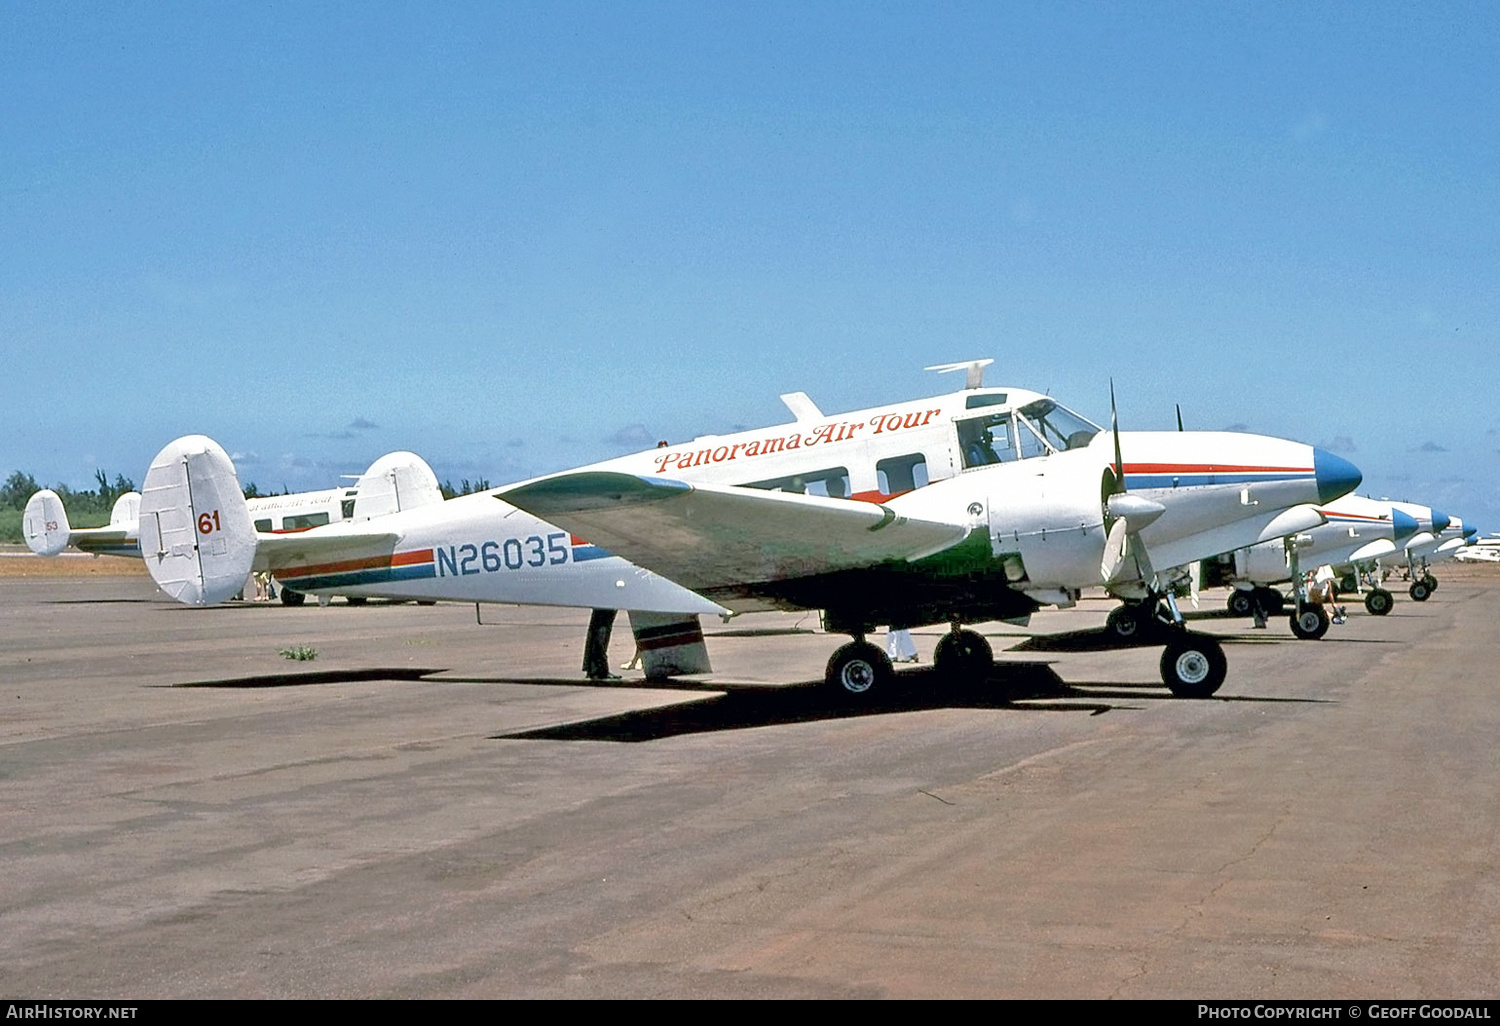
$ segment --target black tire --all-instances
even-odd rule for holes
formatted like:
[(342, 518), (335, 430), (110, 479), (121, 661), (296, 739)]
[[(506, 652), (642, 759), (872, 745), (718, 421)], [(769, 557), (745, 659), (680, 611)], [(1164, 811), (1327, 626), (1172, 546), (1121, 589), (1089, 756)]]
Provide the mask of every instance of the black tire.
[(347, 604), (351, 606), (362, 606), (368, 604), (368, 597), (364, 596), (347, 596), (346, 599)]
[(1302, 607), (1300, 614), (1294, 611), (1290, 617), (1291, 629), (1297, 638), (1305, 640), (1319, 640), (1329, 631), (1330, 619), (1323, 606), (1316, 604), (1309, 604)]
[(300, 606), (304, 604), (307, 596), (303, 593), (294, 591), (284, 587), (280, 591), (280, 600), (282, 604), (291, 607)]
[(1393, 606), (1393, 597), (1389, 591), (1377, 588), (1372, 590), (1366, 594), (1364, 602), (1366, 609), (1371, 615), (1384, 616), (1389, 614)]
[(1259, 602), (1262, 609), (1268, 617), (1278, 615), (1285, 611), (1286, 604), (1285, 597), (1279, 589), (1271, 587), (1259, 587), (1254, 590), (1254, 594)]
[(1247, 617), (1252, 615), (1256, 604), (1251, 591), (1244, 589), (1235, 589), (1229, 593), (1226, 605), (1229, 611), (1237, 617)]
[(1417, 580), (1412, 583), (1409, 589), (1409, 595), (1415, 601), (1420, 602), (1424, 602), (1431, 596), (1431, 590), (1424, 580)]
[(1423, 576), (1423, 582), (1427, 584), (1430, 593), (1437, 590), (1438, 586), (1438, 580), (1430, 574)]
[(1107, 617), (1106, 628), (1112, 635), (1121, 640), (1139, 640), (1149, 635), (1153, 622), (1149, 609), (1145, 604), (1125, 603), (1112, 610)]
[(415, 601), (418, 606), (435, 606), (438, 602), (435, 600), (420, 600), (420, 599)]
[(841, 647), (834, 652), (827, 665), (825, 680), (830, 691), (842, 699), (866, 699), (888, 687), (893, 673), (889, 657), (878, 647), (865, 641), (855, 641)]
[(961, 684), (979, 684), (987, 679), (993, 667), (993, 655), (991, 647), (985, 638), (976, 632), (968, 630), (959, 630), (944, 635), (937, 644), (934, 654), (934, 665), (939, 674), (951, 682)]
[(1162, 679), (1174, 696), (1181, 698), (1206, 698), (1214, 694), (1221, 686), (1227, 674), (1227, 660), (1218, 641), (1204, 635), (1187, 634), (1168, 643), (1162, 654), (1160, 668)]

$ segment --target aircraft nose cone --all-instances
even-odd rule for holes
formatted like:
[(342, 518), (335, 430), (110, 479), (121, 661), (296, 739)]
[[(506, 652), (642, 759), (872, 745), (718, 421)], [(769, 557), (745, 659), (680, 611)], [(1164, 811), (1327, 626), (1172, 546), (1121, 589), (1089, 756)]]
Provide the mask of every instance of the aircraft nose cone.
[(1398, 509), (1392, 509), (1392, 517), (1394, 536), (1394, 540), (1400, 541), (1412, 536), (1421, 528), (1416, 519), (1408, 514)]
[(1433, 508), (1432, 517), (1433, 531), (1436, 533), (1445, 530), (1452, 522), (1449, 516)]
[(1477, 533), (1477, 528), (1470, 526), (1466, 526), (1463, 531), (1463, 535), (1466, 539), (1474, 537)]
[(1353, 491), (1362, 480), (1362, 473), (1349, 461), (1320, 448), (1314, 448), (1314, 469), (1320, 502), (1327, 502)]

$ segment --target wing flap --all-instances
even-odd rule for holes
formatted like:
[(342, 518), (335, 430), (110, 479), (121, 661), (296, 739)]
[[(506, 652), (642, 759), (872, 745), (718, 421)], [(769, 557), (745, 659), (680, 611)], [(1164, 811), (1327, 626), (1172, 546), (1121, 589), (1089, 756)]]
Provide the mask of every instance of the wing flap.
[(777, 581), (919, 558), (963, 541), (969, 526), (902, 517), (884, 505), (725, 486), (691, 486), (675, 481), (604, 472), (583, 472), (550, 478), (516, 487), (497, 496), (596, 545), (693, 590)]

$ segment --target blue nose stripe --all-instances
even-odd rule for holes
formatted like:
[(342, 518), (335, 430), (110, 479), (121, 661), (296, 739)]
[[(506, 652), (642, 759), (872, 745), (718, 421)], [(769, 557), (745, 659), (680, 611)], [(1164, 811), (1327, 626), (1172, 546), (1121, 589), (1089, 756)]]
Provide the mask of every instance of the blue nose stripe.
[(1395, 541), (1401, 541), (1414, 535), (1419, 529), (1419, 525), (1416, 519), (1400, 510), (1392, 508), (1392, 517)]
[(1362, 475), (1358, 468), (1348, 461), (1338, 456), (1319, 448), (1314, 448), (1314, 469), (1320, 502), (1327, 502), (1353, 491), (1362, 480)]
[(1477, 528), (1470, 526), (1466, 526), (1464, 529), (1463, 535), (1466, 539), (1472, 537), (1477, 534)]
[(1432, 514), (1433, 531), (1436, 533), (1444, 530), (1451, 524), (1451, 519), (1448, 515), (1433, 508)]

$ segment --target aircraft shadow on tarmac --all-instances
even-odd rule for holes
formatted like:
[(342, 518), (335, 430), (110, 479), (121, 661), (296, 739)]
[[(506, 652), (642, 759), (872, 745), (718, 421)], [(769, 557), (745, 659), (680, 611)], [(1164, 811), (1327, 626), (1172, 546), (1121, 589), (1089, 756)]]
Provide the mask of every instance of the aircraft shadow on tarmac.
[[(957, 708), (1007, 710), (1017, 712), (1065, 712), (1098, 715), (1115, 710), (1138, 708), (1141, 700), (1185, 701), (1171, 697), (1159, 684), (1068, 684), (1045, 662), (1001, 662), (985, 683), (963, 686), (944, 681), (930, 668), (899, 671), (888, 694), (853, 705), (828, 693), (823, 682), (804, 682), (773, 687), (679, 682), (660, 685), (633, 682), (598, 686), (660, 687), (703, 692), (701, 699), (671, 706), (630, 712), (545, 728), (492, 735), (492, 739), (513, 739), (643, 742), (680, 735), (927, 710)], [(1213, 700), (1229, 702), (1315, 702), (1319, 700), (1217, 696)], [(550, 683), (578, 685), (578, 681), (540, 681), (533, 679), (514, 683)]]
[(184, 682), (158, 686), (177, 688), (205, 688), (244, 689), (339, 684), (373, 681), (416, 681), (444, 670), (433, 668), (400, 667), (306, 671), (270, 674), (202, 681)]

